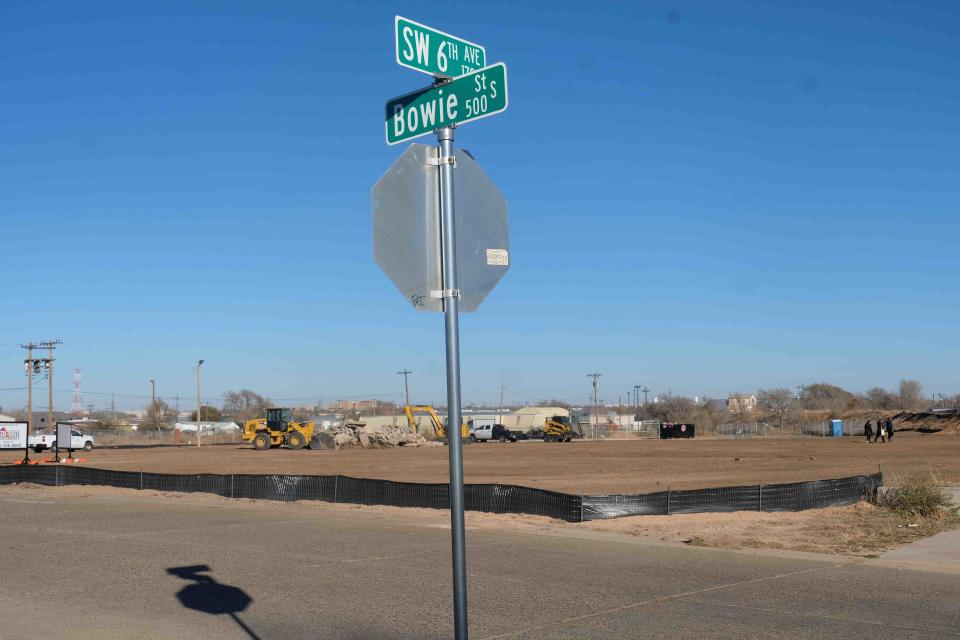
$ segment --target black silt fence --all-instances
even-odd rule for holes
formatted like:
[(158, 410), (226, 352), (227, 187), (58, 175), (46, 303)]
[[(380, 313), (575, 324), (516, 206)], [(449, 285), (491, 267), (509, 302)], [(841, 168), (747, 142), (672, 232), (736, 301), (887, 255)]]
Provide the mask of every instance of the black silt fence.
[[(226, 474), (165, 474), (58, 465), (12, 465), (0, 467), (0, 484), (27, 482), (51, 486), (76, 485), (96, 485), (143, 490), (214, 494), (222, 497), (260, 499), (280, 501), (315, 500), (337, 503), (444, 509), (450, 508), (448, 484), (409, 483), (370, 479), (359, 479), (346, 476)], [(473, 511), (541, 515), (573, 522), (580, 521), (580, 496), (520, 486), (499, 484), (467, 484), (465, 488), (465, 509)]]
[[(779, 485), (761, 485), (626, 495), (580, 496), (521, 486), (500, 484), (466, 484), (465, 489), (465, 508), (472, 511), (541, 515), (571, 522), (639, 515), (736, 511), (792, 511), (850, 504), (873, 495), (882, 482), (882, 474)], [(449, 509), (449, 486), (444, 483), (409, 483), (339, 476), (228, 474), (163, 474), (57, 465), (12, 465), (0, 467), (0, 484), (27, 482), (51, 486), (78, 485), (96, 485), (143, 490), (212, 494), (229, 498), (264, 499), (278, 501), (315, 500), (337, 503)]]
[(863, 499), (870, 499), (882, 483), (882, 473), (835, 479), (773, 485), (757, 485), (676, 491), (670, 490), (647, 494), (592, 496), (583, 496), (582, 521), (637, 515), (665, 515), (691, 513), (746, 511), (793, 511), (849, 505)]

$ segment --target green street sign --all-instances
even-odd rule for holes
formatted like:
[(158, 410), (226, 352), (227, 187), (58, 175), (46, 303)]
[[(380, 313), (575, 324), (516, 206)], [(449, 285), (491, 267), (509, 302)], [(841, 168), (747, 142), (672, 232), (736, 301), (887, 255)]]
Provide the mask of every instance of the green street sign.
[(504, 111), (508, 106), (507, 83), (507, 71), (505, 63), (498, 63), (469, 73), (442, 85), (427, 87), (390, 100), (386, 103), (385, 116), (386, 142), (392, 145), (433, 132), (437, 128), (469, 122)]
[(396, 58), (398, 64), (421, 72), (440, 77), (457, 77), (484, 67), (486, 63), (485, 49), (481, 46), (400, 16), (395, 16)]

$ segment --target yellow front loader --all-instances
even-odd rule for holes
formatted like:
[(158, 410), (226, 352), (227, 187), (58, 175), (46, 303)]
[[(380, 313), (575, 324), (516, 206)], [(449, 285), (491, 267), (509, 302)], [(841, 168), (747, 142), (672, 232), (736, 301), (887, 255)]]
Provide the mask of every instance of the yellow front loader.
[(291, 408), (268, 408), (266, 419), (260, 418), (247, 420), (244, 426), (242, 440), (246, 443), (252, 443), (254, 448), (258, 450), (263, 450), (275, 447), (286, 446), (291, 449), (301, 449), (309, 446), (315, 429), (315, 423), (311, 421), (303, 423), (293, 421)]
[[(417, 426), (415, 414), (420, 413), (426, 413), (430, 418), (436, 439), (447, 445), (449, 440), (445, 425), (440, 419), (434, 408), (429, 405), (405, 405), (405, 411), (409, 428), (415, 433), (417, 433)], [(476, 438), (470, 431), (470, 425), (467, 419), (463, 419), (461, 426), (461, 432), (462, 440), (464, 444), (475, 442)]]

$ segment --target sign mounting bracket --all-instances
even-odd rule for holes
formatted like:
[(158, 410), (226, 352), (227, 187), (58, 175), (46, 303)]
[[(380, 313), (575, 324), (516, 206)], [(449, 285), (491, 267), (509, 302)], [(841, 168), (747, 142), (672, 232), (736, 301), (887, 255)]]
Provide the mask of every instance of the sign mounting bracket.
[(430, 166), (441, 166), (445, 164), (449, 164), (456, 168), (457, 164), (455, 156), (445, 156), (436, 158), (430, 157), (427, 158), (427, 164)]

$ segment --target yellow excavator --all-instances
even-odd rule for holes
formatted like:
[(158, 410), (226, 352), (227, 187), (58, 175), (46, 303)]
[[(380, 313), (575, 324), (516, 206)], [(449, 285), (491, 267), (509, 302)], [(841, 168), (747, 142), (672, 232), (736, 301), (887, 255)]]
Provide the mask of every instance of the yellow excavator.
[[(430, 418), (436, 438), (447, 445), (449, 440), (445, 424), (440, 419), (434, 408), (429, 405), (405, 405), (405, 411), (409, 428), (415, 433), (417, 433), (417, 425), (415, 414), (427, 414)], [(475, 437), (470, 431), (470, 425), (468, 420), (463, 419), (461, 426), (461, 432), (462, 440), (464, 444), (472, 443), (476, 441)]]
[(252, 443), (255, 450), (265, 450), (274, 447), (286, 446), (291, 449), (301, 449), (309, 446), (315, 429), (315, 423), (311, 421), (303, 423), (293, 421), (292, 408), (268, 408), (266, 418), (258, 418), (247, 420), (244, 426), (242, 438), (243, 442)]
[(571, 425), (570, 418), (566, 416), (553, 416), (544, 420), (543, 440), (547, 442), (569, 442), (575, 437), (575, 433)]

